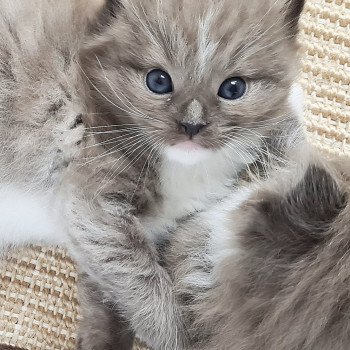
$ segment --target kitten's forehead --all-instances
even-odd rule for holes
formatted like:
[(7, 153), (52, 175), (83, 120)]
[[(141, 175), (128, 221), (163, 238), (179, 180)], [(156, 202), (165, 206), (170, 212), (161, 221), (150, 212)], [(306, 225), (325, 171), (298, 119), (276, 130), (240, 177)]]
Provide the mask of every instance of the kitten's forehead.
[(188, 68), (196, 73), (194, 77), (200, 78), (217, 67), (221, 70), (228, 68), (232, 63), (239, 66), (239, 59), (244, 59), (244, 63), (247, 67), (247, 55), (233, 57), (238, 49), (249, 48), (254, 52), (254, 46), (268, 44), (267, 39), (271, 42), (278, 41), (278, 36), (285, 36), (283, 24), (283, 15), (282, 11), (284, 0), (196, 0), (127, 0), (125, 4), (126, 18), (132, 22), (139, 35), (144, 36), (139, 40), (147, 43), (146, 50), (152, 51), (152, 56), (162, 64), (169, 63)]

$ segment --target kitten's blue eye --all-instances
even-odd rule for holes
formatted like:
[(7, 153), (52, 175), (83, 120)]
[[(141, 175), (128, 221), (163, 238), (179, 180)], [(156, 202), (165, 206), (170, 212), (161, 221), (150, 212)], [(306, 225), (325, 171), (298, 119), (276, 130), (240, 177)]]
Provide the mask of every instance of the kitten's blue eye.
[(165, 94), (169, 93), (173, 91), (173, 87), (172, 80), (169, 74), (166, 72), (162, 70), (158, 69), (154, 69), (148, 73), (146, 79), (146, 83), (149, 89), (153, 92), (157, 94)]
[(218, 94), (221, 97), (228, 100), (233, 100), (237, 99), (241, 97), (245, 94), (246, 90), (246, 83), (243, 79), (236, 77), (232, 78), (230, 78), (224, 81), (220, 87)]

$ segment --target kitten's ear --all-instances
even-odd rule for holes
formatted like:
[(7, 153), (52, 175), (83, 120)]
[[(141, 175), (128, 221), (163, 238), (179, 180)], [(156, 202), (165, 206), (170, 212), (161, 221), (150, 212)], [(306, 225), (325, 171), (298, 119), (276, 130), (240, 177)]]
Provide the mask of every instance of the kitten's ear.
[[(104, 52), (110, 43), (110, 37), (103, 34), (109, 26), (115, 19), (118, 15), (122, 8), (122, 2), (125, 0), (88, 0), (90, 1), (94, 1), (99, 3), (100, 5), (93, 22), (92, 20), (88, 28), (89, 34), (83, 46), (80, 51), (80, 57), (81, 61), (85, 63), (89, 61), (92, 56), (94, 61), (96, 56), (103, 56)], [(87, 0), (80, 0), (85, 1)]]
[(122, 5), (122, 1), (120, 0), (104, 0), (105, 5), (103, 11), (102, 10), (103, 15), (107, 18), (114, 17), (116, 17), (119, 10)]
[(299, 19), (305, 4), (305, 0), (285, 0), (286, 12), (286, 22), (292, 31), (296, 33), (298, 31), (298, 27)]

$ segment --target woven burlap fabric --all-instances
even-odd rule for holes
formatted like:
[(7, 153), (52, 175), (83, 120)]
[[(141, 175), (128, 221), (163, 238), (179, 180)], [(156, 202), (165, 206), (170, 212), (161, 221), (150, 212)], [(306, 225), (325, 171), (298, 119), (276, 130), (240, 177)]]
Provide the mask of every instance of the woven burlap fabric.
[[(10, 252), (5, 266), (0, 272), (0, 344), (6, 344), (30, 350), (75, 350), (76, 329), (79, 321), (76, 283), (77, 279), (77, 274), (73, 263), (64, 250), (40, 247)], [(135, 345), (135, 350), (141, 349), (139, 345)]]
[(302, 32), (300, 36), (302, 63), (303, 67), (301, 81), (305, 91), (305, 119), (311, 142), (324, 151), (335, 154), (346, 154), (350, 156), (350, 37), (350, 0), (308, 0), (301, 21)]
[(64, 251), (41, 248), (34, 248), (30, 250), (11, 252), (11, 257), (0, 275), (0, 343), (31, 349), (74, 349), (76, 324), (78, 315), (76, 293), (76, 273), (72, 261), (66, 256)]
[[(62, 250), (34, 248), (14, 254), (0, 274), (0, 343), (9, 344), (31, 350), (74, 350), (78, 314), (76, 291), (76, 273), (72, 262)], [(350, 96), (349, 92), (350, 72), (350, 0), (308, 0), (301, 20), (302, 32), (299, 39), (301, 44), (302, 66), (301, 82), (305, 91), (305, 125), (311, 142), (324, 151), (335, 154), (350, 155)]]

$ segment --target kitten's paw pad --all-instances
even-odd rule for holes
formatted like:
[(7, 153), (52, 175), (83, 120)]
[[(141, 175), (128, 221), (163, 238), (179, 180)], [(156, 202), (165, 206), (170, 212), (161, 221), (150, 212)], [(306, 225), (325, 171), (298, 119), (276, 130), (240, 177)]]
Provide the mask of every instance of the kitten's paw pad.
[(74, 129), (81, 125), (83, 125), (83, 116), (82, 114), (78, 114), (75, 119), (75, 120), (70, 129)]
[(69, 165), (71, 161), (78, 158), (81, 152), (82, 148), (82, 142), (84, 137), (85, 131), (85, 127), (83, 123), (82, 114), (78, 114), (71, 118), (60, 125), (54, 132), (54, 137), (56, 142), (55, 151), (56, 154), (53, 161), (52, 166), (53, 172), (55, 173), (63, 168), (65, 168)]
[(83, 123), (83, 118), (82, 114), (77, 114), (73, 122), (70, 122), (67, 129), (61, 132), (59, 139), (59, 148), (63, 155), (66, 161), (70, 161), (74, 159), (79, 156), (81, 150), (81, 146), (85, 131), (85, 127)]

